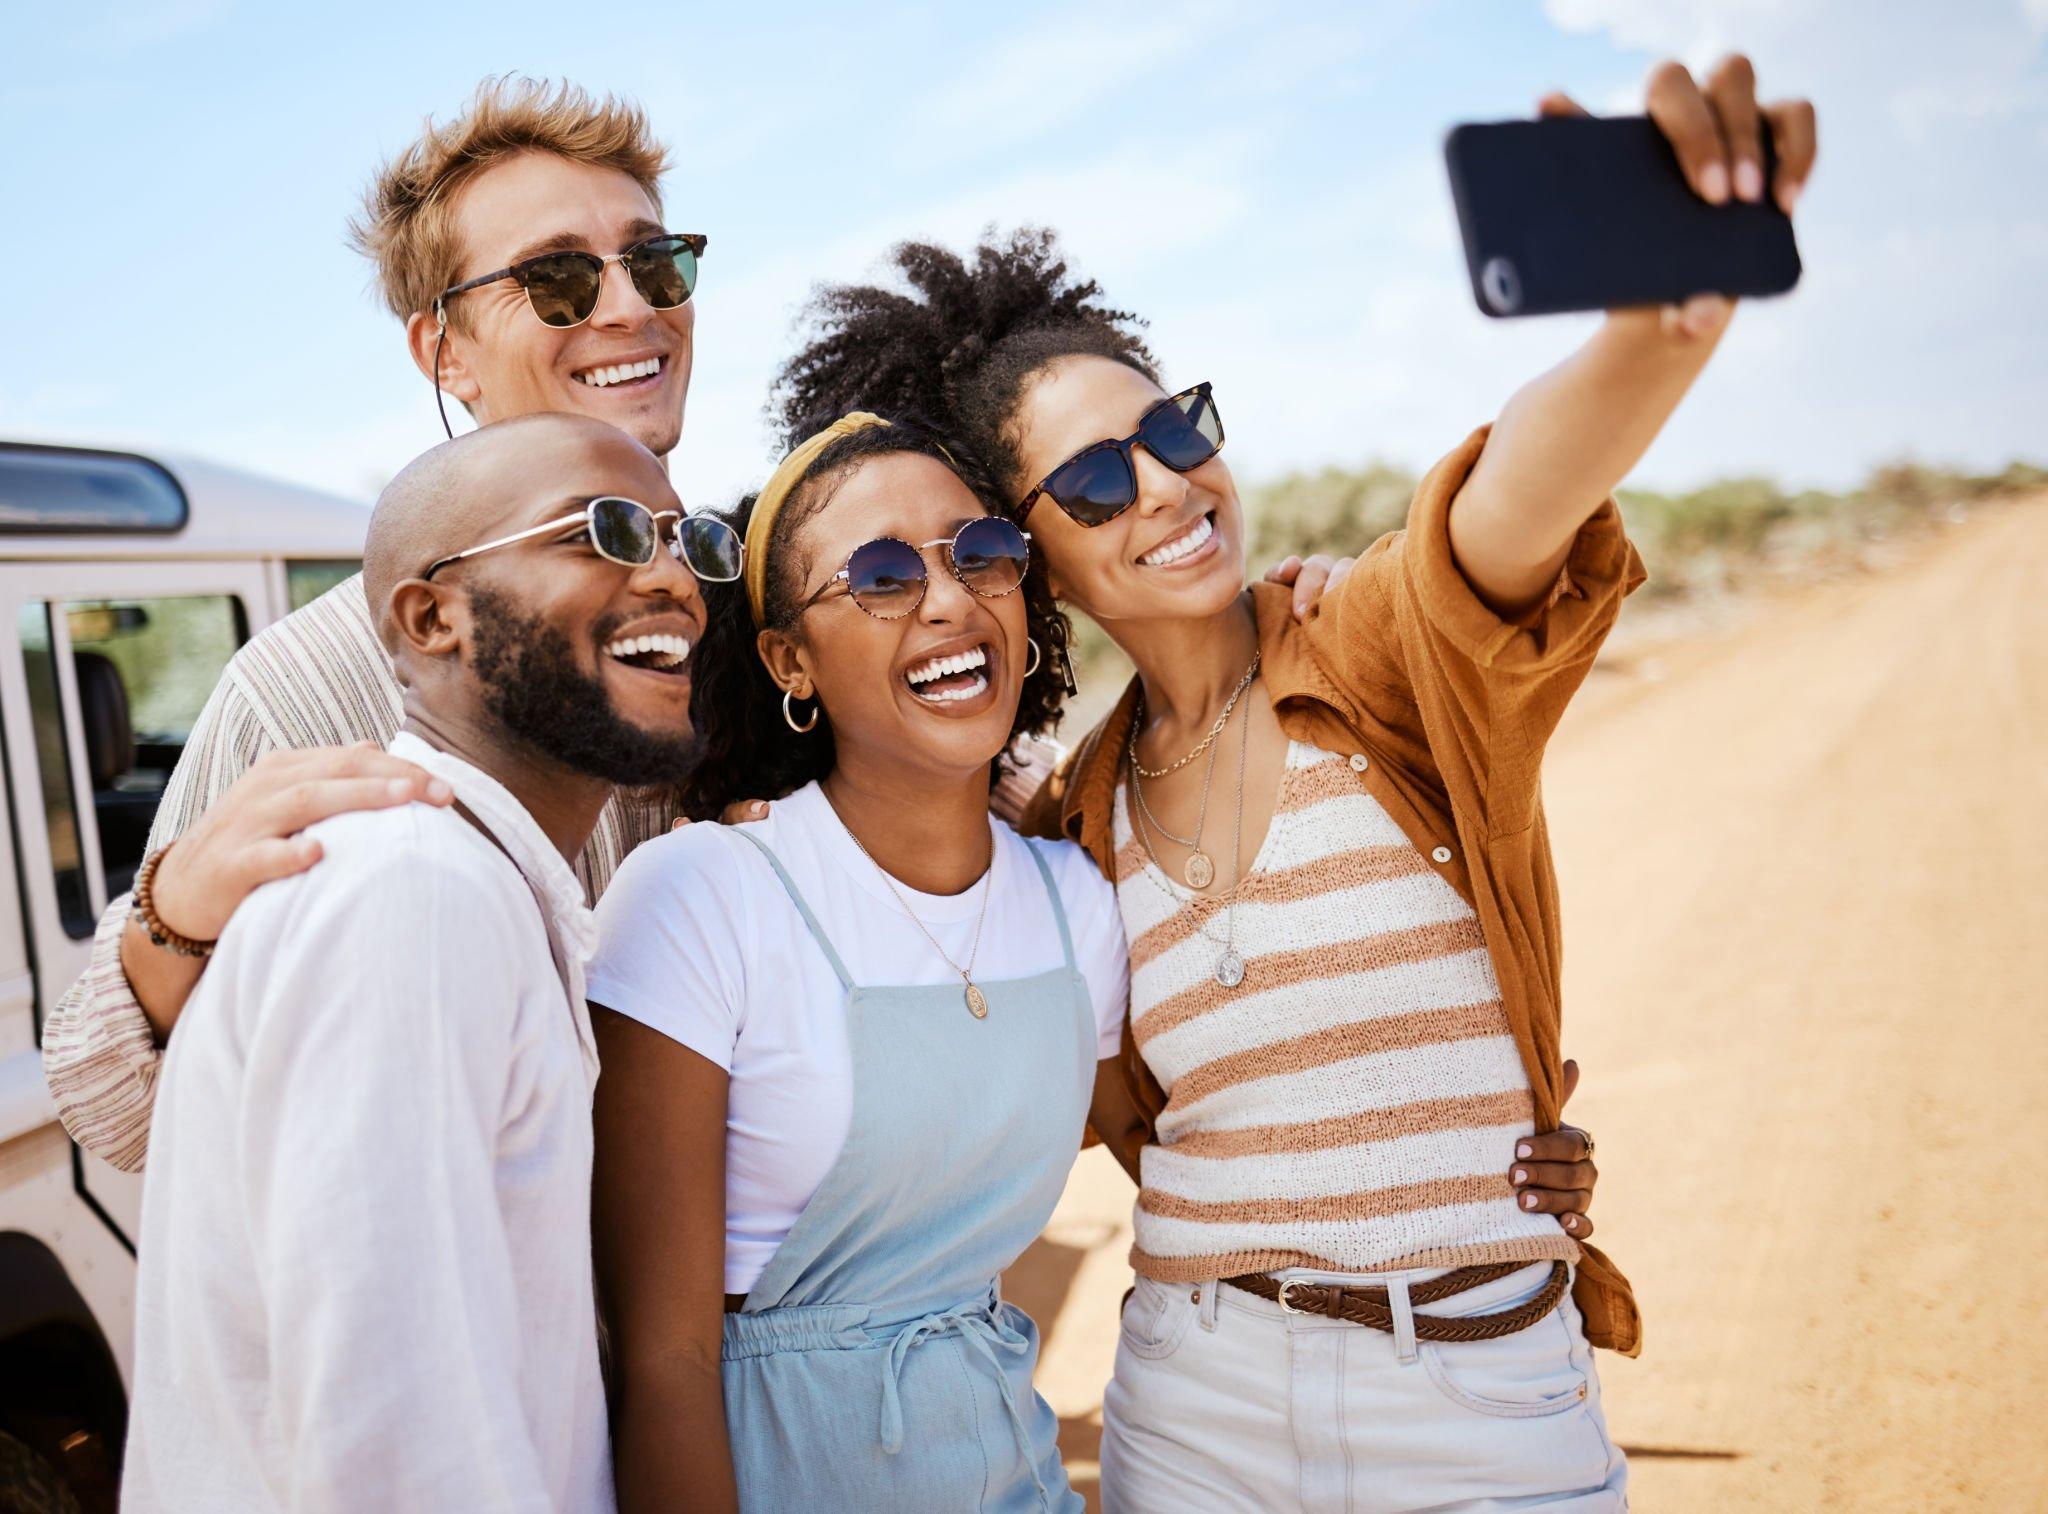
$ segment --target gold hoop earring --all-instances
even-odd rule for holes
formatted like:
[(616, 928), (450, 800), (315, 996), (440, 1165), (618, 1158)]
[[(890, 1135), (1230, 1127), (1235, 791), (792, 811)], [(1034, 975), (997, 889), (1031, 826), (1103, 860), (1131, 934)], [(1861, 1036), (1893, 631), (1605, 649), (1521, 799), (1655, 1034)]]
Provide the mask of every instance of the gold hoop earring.
[(798, 724), (793, 712), (792, 701), (794, 694), (793, 690), (785, 690), (782, 701), (782, 710), (785, 721), (791, 730), (799, 734), (810, 733), (816, 726), (819, 719), (819, 710), (814, 709), (807, 724)]
[(1024, 672), (1024, 678), (1029, 679), (1040, 667), (1042, 660), (1042, 655), (1039, 645), (1034, 638), (1027, 637), (1027, 644), (1030, 650), (1030, 659)]

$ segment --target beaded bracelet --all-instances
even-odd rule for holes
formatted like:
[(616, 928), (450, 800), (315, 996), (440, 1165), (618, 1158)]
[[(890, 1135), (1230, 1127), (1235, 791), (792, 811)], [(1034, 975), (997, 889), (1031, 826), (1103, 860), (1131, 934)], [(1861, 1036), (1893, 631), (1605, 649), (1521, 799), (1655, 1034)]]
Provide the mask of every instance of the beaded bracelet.
[(212, 955), (216, 942), (195, 940), (174, 931), (164, 924), (156, 911), (153, 896), (153, 883), (158, 866), (169, 849), (168, 845), (151, 853), (143, 862), (135, 878), (130, 919), (140, 925), (153, 945), (187, 958), (206, 959)]

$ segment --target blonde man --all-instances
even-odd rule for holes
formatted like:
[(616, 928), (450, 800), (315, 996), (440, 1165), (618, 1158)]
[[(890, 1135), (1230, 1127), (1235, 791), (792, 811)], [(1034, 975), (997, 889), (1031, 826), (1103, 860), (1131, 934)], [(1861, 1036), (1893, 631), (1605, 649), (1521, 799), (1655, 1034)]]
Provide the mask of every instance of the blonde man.
[[(571, 412), (614, 424), (663, 459), (680, 438), (693, 353), (694, 307), (688, 300), (703, 237), (675, 234), (664, 224), (659, 182), (669, 160), (638, 107), (568, 85), (513, 78), (486, 80), (454, 119), (434, 124), (376, 173), (350, 235), (374, 262), (383, 301), (400, 321), (414, 364), (482, 424), (536, 412)], [(149, 842), (156, 931), (145, 927), (123, 895), (102, 916), (88, 969), (58, 1004), (44, 1030), (45, 1075), (66, 1127), (81, 1144), (124, 1171), (143, 1167), (162, 1046), (205, 961), (178, 948), (217, 938), (236, 907), (257, 885), (307, 869), (321, 854), (305, 827), (345, 811), (452, 797), (445, 783), (383, 750), (400, 726), (401, 693), (357, 576), (258, 635), (232, 659), (172, 775)], [(666, 822), (652, 807), (613, 797), (575, 867), (593, 901), (628, 850)]]

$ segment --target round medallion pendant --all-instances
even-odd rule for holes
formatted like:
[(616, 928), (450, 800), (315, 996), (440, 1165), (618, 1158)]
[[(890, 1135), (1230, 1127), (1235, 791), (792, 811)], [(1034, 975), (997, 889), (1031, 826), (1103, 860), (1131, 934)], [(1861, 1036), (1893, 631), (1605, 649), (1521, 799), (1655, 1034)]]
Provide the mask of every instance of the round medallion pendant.
[(1234, 988), (1241, 983), (1245, 975), (1245, 962), (1232, 950), (1227, 950), (1218, 960), (1215, 970), (1215, 978), (1222, 986)]
[(971, 982), (966, 985), (965, 993), (966, 1005), (973, 1016), (978, 1019), (985, 1019), (989, 1011), (988, 1003), (982, 991)]
[(1210, 885), (1215, 875), (1214, 864), (1209, 855), (1200, 850), (1193, 850), (1186, 859), (1183, 870), (1185, 881), (1191, 888), (1202, 889)]

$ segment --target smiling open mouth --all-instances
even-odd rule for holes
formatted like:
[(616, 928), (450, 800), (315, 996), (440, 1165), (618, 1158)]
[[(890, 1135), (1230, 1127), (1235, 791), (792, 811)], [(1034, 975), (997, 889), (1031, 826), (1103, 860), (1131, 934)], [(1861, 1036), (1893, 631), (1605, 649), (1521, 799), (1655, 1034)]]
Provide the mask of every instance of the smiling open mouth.
[(661, 373), (667, 359), (656, 357), (630, 363), (598, 366), (574, 372), (571, 376), (579, 383), (596, 388), (606, 388), (656, 377)]
[(958, 653), (930, 659), (906, 669), (904, 678), (917, 698), (935, 703), (950, 703), (974, 698), (989, 687), (987, 646), (977, 646)]
[(603, 650), (607, 656), (638, 670), (677, 675), (685, 670), (691, 644), (687, 638), (675, 635), (662, 634), (620, 638), (606, 645)]
[(1140, 565), (1151, 567), (1166, 566), (1185, 558), (1197, 551), (1210, 540), (1216, 530), (1212, 513), (1203, 515), (1186, 530), (1138, 558)]

